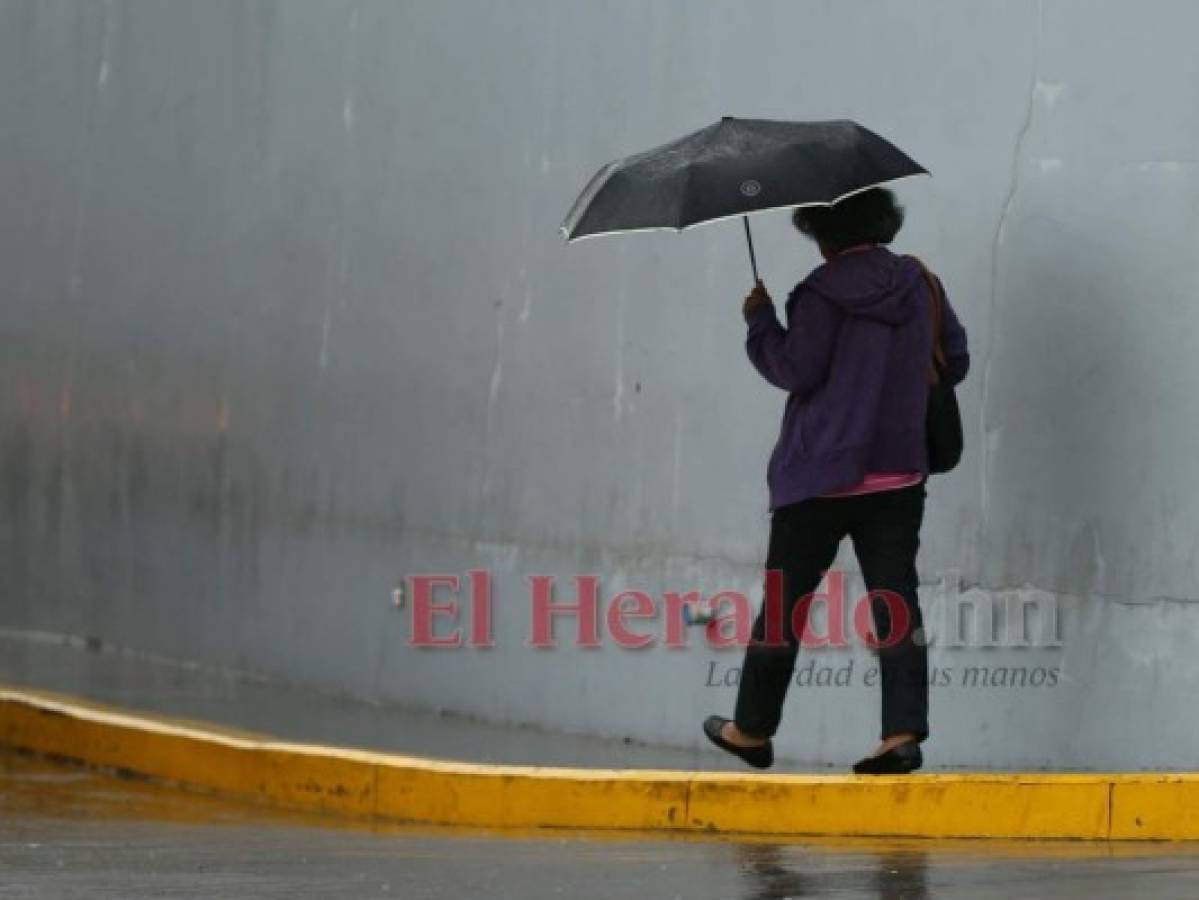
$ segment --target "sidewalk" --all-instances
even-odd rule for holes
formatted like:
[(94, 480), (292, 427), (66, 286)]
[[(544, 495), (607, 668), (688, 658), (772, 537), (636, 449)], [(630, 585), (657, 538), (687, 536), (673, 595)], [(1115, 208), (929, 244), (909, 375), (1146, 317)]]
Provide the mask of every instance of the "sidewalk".
[(209, 722), (289, 740), (483, 763), (609, 768), (649, 768), (721, 771), (745, 771), (744, 764), (718, 751), (696, 751), (656, 747), (622, 740), (563, 734), (536, 728), (493, 725), (457, 715), (440, 715), (303, 689), (235, 673), (217, 671), (117, 650), (91, 650), (46, 639), (34, 640), (0, 632), (0, 684), (49, 690), (126, 709)]
[(861, 777), (852, 775), (713, 770), (721, 757), (629, 747), (620, 742), (569, 738), (362, 705), (143, 658), (6, 639), (0, 655), (0, 746), (287, 809), (318, 811), (362, 819), (490, 828), (615, 829), (691, 833), (954, 838), (1068, 838), (1094, 840), (1199, 840), (1199, 774), (918, 773), (910, 776)]

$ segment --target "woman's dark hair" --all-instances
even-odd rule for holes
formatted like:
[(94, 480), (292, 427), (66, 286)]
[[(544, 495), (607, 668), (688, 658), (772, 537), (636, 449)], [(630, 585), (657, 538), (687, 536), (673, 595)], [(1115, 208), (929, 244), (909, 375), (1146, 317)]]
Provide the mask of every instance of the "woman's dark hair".
[(850, 196), (831, 206), (801, 207), (795, 210), (792, 221), (798, 230), (833, 253), (855, 245), (868, 243), (889, 244), (903, 225), (904, 212), (889, 189), (875, 187)]

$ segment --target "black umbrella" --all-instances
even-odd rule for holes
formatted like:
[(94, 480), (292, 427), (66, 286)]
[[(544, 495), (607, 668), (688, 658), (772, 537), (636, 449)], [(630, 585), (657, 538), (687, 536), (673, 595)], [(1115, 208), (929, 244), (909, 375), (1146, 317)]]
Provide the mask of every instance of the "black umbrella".
[[(775, 208), (834, 204), (838, 200), (881, 184), (928, 171), (885, 139), (852, 121), (794, 122), (728, 118), (657, 148), (606, 164), (589, 182), (569, 212), (560, 230), (568, 240), (619, 232), (654, 230), (680, 231), (702, 223)], [(747, 216), (744, 223), (755, 280), (758, 276)]]

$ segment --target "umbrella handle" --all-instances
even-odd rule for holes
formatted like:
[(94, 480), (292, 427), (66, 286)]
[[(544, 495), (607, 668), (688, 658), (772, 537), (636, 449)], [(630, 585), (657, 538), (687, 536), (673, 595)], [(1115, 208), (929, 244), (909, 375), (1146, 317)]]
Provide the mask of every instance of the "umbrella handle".
[(749, 225), (748, 216), (743, 216), (743, 222), (754, 279), (756, 283), (760, 281), (757, 266), (753, 243)]

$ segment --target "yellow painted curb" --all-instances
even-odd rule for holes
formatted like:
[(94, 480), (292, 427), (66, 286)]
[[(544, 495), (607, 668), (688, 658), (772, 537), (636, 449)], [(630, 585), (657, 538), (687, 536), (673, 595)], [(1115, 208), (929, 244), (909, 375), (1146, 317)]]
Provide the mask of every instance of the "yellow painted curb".
[(0, 689), (0, 745), (279, 807), (429, 824), (492, 827), (664, 830), (787, 835), (1103, 839), (1199, 839), (1199, 775), (949, 774), (867, 778), (848, 775), (751, 775), (651, 770), (614, 770), (472, 764), (277, 741), (254, 733), (112, 709), (43, 692)]
[(1146, 773), (1145, 774), (1114, 776), (1112, 784), (1111, 838), (1123, 840), (1153, 839), (1158, 840), (1191, 839), (1199, 838), (1199, 773)]

